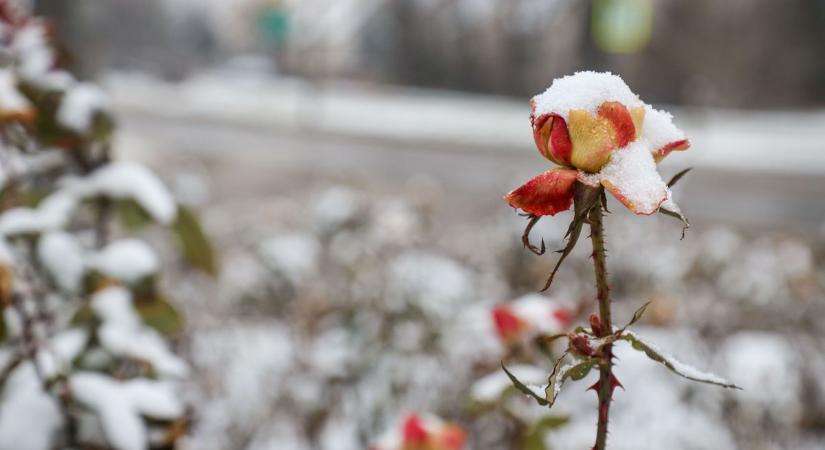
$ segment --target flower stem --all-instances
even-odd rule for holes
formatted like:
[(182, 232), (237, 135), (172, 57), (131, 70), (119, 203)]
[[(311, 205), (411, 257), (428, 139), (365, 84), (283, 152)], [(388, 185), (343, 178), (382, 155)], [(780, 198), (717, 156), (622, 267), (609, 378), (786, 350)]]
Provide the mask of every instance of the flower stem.
[[(610, 304), (609, 287), (607, 281), (606, 258), (603, 223), (603, 205), (600, 199), (590, 212), (589, 216), (593, 251), (592, 255), (593, 259), (599, 307), (599, 316), (602, 333), (607, 334), (612, 333), (612, 326)], [(609, 409), (612, 398), (613, 385), (612, 364), (612, 346), (607, 345), (600, 366), (600, 376), (597, 389), (599, 407), (598, 412), (598, 421), (596, 442), (593, 450), (606, 450)]]

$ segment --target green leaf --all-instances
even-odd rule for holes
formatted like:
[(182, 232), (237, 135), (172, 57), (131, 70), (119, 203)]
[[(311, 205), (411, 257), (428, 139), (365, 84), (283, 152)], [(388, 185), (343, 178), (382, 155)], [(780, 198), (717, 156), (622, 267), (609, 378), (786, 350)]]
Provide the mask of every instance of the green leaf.
[(210, 242), (203, 230), (194, 212), (183, 206), (179, 206), (177, 217), (172, 227), (173, 231), (177, 237), (182, 248), (184, 257), (189, 264), (211, 275), (217, 274), (218, 268), (217, 258)]
[(116, 214), (124, 227), (129, 230), (137, 230), (146, 227), (154, 222), (152, 218), (138, 203), (133, 200), (118, 200), (115, 205)]
[(531, 397), (536, 400), (539, 405), (544, 406), (548, 404), (547, 400), (546, 400), (539, 395), (528, 386), (516, 378), (505, 366), (502, 361), (501, 367), (504, 371), (513, 384), (515, 388), (526, 395)]
[(550, 450), (545, 444), (544, 435), (549, 431), (561, 427), (569, 422), (569, 416), (547, 416), (540, 419), (525, 429), (522, 437), (521, 450)]
[(153, 328), (163, 335), (168, 336), (178, 334), (183, 331), (184, 323), (183, 317), (171, 303), (164, 296), (159, 296), (149, 300), (144, 300), (136, 302), (135, 307), (143, 322), (148, 326)]
[(740, 387), (719, 376), (710, 373), (706, 373), (681, 362), (672, 356), (664, 352), (652, 343), (645, 341), (640, 337), (634, 333), (628, 330), (623, 332), (622, 339), (631, 343), (632, 347), (637, 350), (643, 352), (651, 359), (662, 364), (676, 374), (680, 376), (693, 381), (721, 386), (726, 388), (741, 389)]
[(650, 301), (645, 303), (634, 312), (633, 316), (629, 322), (621, 329), (624, 330), (631, 326), (640, 320), (645, 312), (647, 308), (651, 303)]
[(582, 379), (587, 376), (591, 369), (599, 363), (599, 358), (591, 358), (572, 364), (567, 364), (559, 368), (562, 358), (557, 361), (555, 370), (550, 376), (548, 385), (545, 391), (548, 406), (552, 407), (565, 382), (569, 379), (577, 381)]

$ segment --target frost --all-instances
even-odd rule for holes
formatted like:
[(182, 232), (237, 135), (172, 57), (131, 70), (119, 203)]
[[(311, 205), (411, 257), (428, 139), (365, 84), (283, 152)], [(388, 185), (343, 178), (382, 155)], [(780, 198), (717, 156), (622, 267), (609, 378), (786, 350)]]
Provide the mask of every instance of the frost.
[(61, 231), (53, 231), (45, 233), (38, 241), (37, 248), (38, 258), (60, 288), (67, 291), (76, 292), (80, 289), (85, 271), (85, 257), (83, 248), (77, 238), (72, 234)]
[(635, 212), (641, 214), (650, 214), (656, 211), (667, 196), (667, 187), (658, 172), (650, 148), (650, 143), (643, 139), (638, 139), (627, 146), (612, 153), (610, 161), (597, 174), (588, 174), (580, 171), (580, 176), (589, 184), (594, 185), (598, 183), (604, 183), (611, 192), (626, 199), (623, 203), (629, 202), (633, 205), (629, 207)]
[(88, 83), (79, 83), (67, 90), (56, 113), (56, 120), (63, 126), (80, 134), (88, 134), (91, 130), (94, 120), (95, 114), (104, 111), (108, 108), (108, 99), (102, 90), (94, 84)]
[(124, 239), (110, 243), (98, 253), (89, 257), (89, 265), (104, 275), (129, 284), (134, 284), (156, 273), (159, 269), (159, 261), (153, 250), (143, 241), (136, 239)]
[(135, 201), (151, 216), (159, 223), (169, 225), (174, 221), (177, 213), (177, 206), (172, 196), (156, 175), (140, 164), (132, 162), (114, 162), (100, 168), (84, 179), (73, 180), (72, 188), (85, 197), (100, 195), (122, 199), (131, 199)]
[(641, 137), (649, 142), (651, 146), (651, 151), (655, 151), (664, 147), (671, 143), (686, 139), (684, 132), (676, 127), (673, 123), (673, 117), (669, 112), (658, 110), (648, 105), (645, 105), (645, 115), (642, 128)]
[[(506, 373), (501, 370), (496, 371), (481, 378), (475, 382), (471, 388), (471, 397), (475, 400), (481, 402), (493, 402), (499, 399), (507, 389), (511, 388), (513, 385)], [(528, 385), (540, 385), (546, 382), (548, 374), (546, 370), (537, 367), (522, 364), (508, 367), (508, 370), (518, 379)]]
[(162, 337), (154, 330), (143, 325), (132, 304), (132, 299), (129, 291), (121, 287), (109, 287), (95, 294), (91, 302), (92, 309), (103, 322), (98, 331), (98, 336), (104, 348), (114, 355), (131, 358), (147, 362), (152, 365), (155, 370), (166, 376), (179, 378), (188, 375), (188, 366), (179, 358), (171, 353)]
[(619, 76), (606, 72), (583, 71), (554, 80), (547, 90), (533, 98), (534, 104), (534, 116), (538, 117), (545, 114), (553, 113), (559, 115), (568, 121), (570, 109), (582, 109), (595, 113), (601, 104), (607, 101), (616, 101), (622, 103), (629, 108), (645, 105), (630, 89)]
[(259, 248), (259, 253), (268, 267), (286, 277), (291, 283), (298, 285), (305, 281), (317, 272), (321, 249), (320, 243), (313, 235), (300, 233), (288, 233), (271, 237), (262, 243)]

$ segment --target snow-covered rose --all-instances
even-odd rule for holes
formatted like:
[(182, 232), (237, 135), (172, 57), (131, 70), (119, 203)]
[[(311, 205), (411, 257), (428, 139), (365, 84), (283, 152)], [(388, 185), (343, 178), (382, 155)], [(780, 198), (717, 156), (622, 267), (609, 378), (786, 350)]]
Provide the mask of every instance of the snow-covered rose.
[(602, 185), (633, 213), (649, 215), (657, 211), (664, 202), (672, 203), (669, 189), (656, 170), (656, 164), (674, 150), (685, 150), (690, 145), (684, 133), (674, 126), (670, 113), (657, 110), (641, 101), (618, 76), (609, 73), (579, 72), (574, 75), (556, 79), (545, 92), (531, 99), (531, 119), (535, 143), (540, 153), (560, 166), (537, 176), (508, 194), (504, 199), (515, 208), (519, 208), (534, 216), (552, 215), (571, 208), (576, 180), (594, 187)]

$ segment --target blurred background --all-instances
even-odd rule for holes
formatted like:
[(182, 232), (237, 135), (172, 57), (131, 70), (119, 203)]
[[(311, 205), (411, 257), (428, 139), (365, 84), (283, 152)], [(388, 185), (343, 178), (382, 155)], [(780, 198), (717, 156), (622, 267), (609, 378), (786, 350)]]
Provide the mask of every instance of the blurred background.
[[(221, 273), (215, 280), (185, 271), (164, 279), (186, 310), (189, 331), (180, 344), (197, 369), (187, 391), (195, 414), (187, 449), (363, 450), (407, 411), (431, 412), (463, 426), (471, 449), (588, 449), (595, 431), (595, 396), (584, 392), (588, 380), (569, 386), (553, 410), (536, 408), (519, 396), (489, 393), (501, 360), (550, 368), (549, 358), (506, 348), (495, 333), (490, 308), (538, 291), (554, 262), (554, 255), (535, 256), (520, 246), (524, 220), (502, 202), (500, 196), (550, 166), (533, 148), (527, 99), (543, 91), (554, 78), (580, 70), (608, 70), (621, 75), (642, 99), (670, 110), (693, 144), (691, 150), (668, 157), (660, 169), (666, 177), (686, 167), (694, 168), (675, 191), (693, 226), (680, 242), (680, 223), (666, 217), (633, 217), (611, 200), (613, 214), (607, 218), (609, 260), (618, 318), (627, 318), (644, 302), (653, 301), (640, 329), (687, 361), (726, 376), (746, 389), (734, 392), (688, 383), (629, 350), (621, 352), (618, 373), (627, 390), (616, 392), (611, 449), (825, 449), (825, 3), (821, 0), (212, 0), (36, 0), (34, 10), (53, 19), (69, 65), (85, 77), (103, 82), (120, 117), (116, 153), (155, 167), (182, 201), (198, 209), (220, 256)], [(588, 314), (594, 299), (588, 242), (582, 241), (545, 297), (551, 303)], [(558, 249), (570, 216), (542, 220), (533, 235)]]

